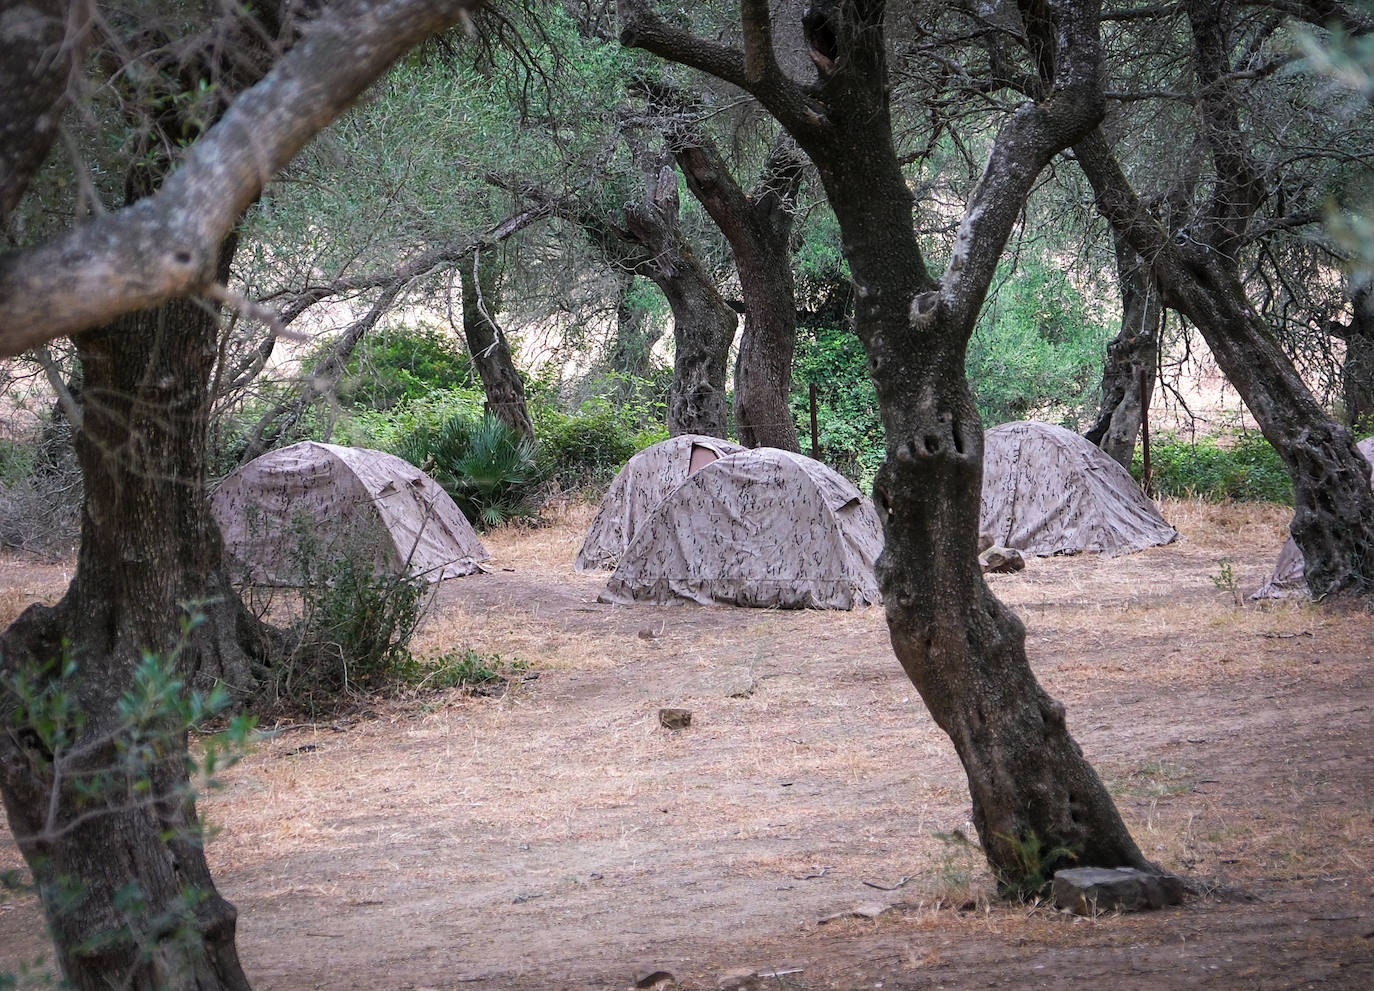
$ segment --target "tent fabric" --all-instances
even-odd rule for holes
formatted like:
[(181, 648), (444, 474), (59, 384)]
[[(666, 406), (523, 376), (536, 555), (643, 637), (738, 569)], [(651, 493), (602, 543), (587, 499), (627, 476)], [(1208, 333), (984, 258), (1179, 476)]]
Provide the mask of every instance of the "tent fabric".
[(640, 524), (599, 600), (616, 603), (712, 602), (757, 607), (847, 609), (880, 601), (873, 565), (883, 545), (880, 521), (872, 504), (850, 482), (820, 462), (789, 452), (761, 447), (732, 454), (708, 464), (666, 495)]
[[(1304, 575), (1305, 559), (1293, 538), (1289, 535), (1282, 546), (1272, 574), (1268, 581), (1249, 597), (1253, 600), (1271, 598), (1282, 598), (1294, 595), (1305, 595), (1308, 591)], [(1357, 448), (1371, 467), (1370, 484), (1374, 488), (1374, 436), (1358, 442)]]
[(999, 425), (986, 432), (980, 526), (997, 544), (1041, 556), (1096, 552), (1114, 556), (1172, 542), (1178, 535), (1123, 467), (1081, 436), (1063, 428), (1039, 422), (1027, 421)]
[(301, 583), (303, 554), (370, 554), (379, 573), (406, 574), (434, 582), (475, 573), (489, 556), (456, 503), (429, 475), (398, 457), (379, 451), (305, 441), (267, 453), (232, 472), (217, 487), (210, 502), (232, 564), (251, 580), (261, 584), (292, 585)]
[(737, 444), (704, 435), (683, 434), (651, 446), (633, 456), (613, 481), (601, 502), (574, 562), (576, 571), (614, 568), (640, 525), (663, 498), (689, 477), (695, 451), (697, 462), (722, 458), (746, 449)]

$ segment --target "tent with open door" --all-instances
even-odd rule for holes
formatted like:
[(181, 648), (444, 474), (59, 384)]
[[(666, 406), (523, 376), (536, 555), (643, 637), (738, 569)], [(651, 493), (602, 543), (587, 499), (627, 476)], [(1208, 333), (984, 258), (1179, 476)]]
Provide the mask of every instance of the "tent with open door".
[(664, 497), (700, 468), (719, 458), (745, 450), (740, 445), (708, 436), (683, 434), (651, 446), (633, 456), (615, 478), (601, 502), (574, 562), (575, 570), (613, 569), (641, 523)]
[(663, 498), (638, 525), (600, 599), (616, 603), (688, 601), (762, 607), (848, 609), (880, 600), (873, 565), (883, 546), (880, 521), (872, 504), (845, 478), (819, 462), (791, 452), (761, 447), (718, 458), (696, 471)]
[(1173, 541), (1177, 534), (1127, 471), (1085, 438), (1066, 429), (1041, 422), (1025, 421), (996, 426), (985, 433), (980, 529), (999, 545), (1042, 556), (1093, 551), (1110, 555), (1128, 553)]
[[(1308, 590), (1305, 579), (1305, 558), (1293, 538), (1288, 536), (1280, 551), (1272, 574), (1268, 581), (1251, 595), (1251, 599), (1277, 598), (1306, 594)], [(1374, 436), (1358, 442), (1357, 448), (1371, 466), (1370, 486), (1374, 486)]]
[(305, 555), (371, 557), (378, 572), (421, 577), (432, 582), (472, 574), (489, 556), (455, 502), (431, 477), (401, 458), (379, 451), (305, 442), (269, 452), (237, 469), (220, 482), (211, 499), (212, 511), (222, 531), (231, 567), (255, 583), (285, 585), (300, 584)]

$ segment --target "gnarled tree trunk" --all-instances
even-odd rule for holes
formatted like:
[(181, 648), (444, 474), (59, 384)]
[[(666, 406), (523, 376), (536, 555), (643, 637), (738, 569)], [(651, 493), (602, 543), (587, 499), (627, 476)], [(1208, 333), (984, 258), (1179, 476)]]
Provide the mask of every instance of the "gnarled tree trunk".
[[(148, 791), (140, 802), (111, 794), (111, 808), (95, 813), (82, 784), (121, 765), (126, 736), (116, 704), (146, 652), (175, 658), (177, 674), (190, 686), (227, 685), (242, 701), (256, 695), (271, 636), (244, 609), (221, 567), (222, 544), (205, 496), (205, 442), (209, 371), (215, 355), (217, 319), (199, 303), (180, 301), (137, 314), (77, 339), (84, 376), (83, 425), (76, 442), (85, 482), (81, 544), (75, 578), (56, 607), (31, 606), (0, 639), (0, 665), (8, 676), (25, 670), (68, 698), (85, 721), (65, 754), (50, 753), (23, 721), (0, 737), (0, 781), (11, 829), (34, 874), (66, 977), (78, 988), (247, 989), (234, 947), (235, 909), (216, 893), (206, 862), (184, 760), (185, 732), (173, 727), (158, 747), (168, 755), (145, 770)], [(79, 899), (67, 889), (80, 878)]]
[(462, 289), (462, 322), (468, 350), (484, 388), (488, 410), (526, 438), (534, 439), (534, 428), (527, 406), (523, 382), (514, 364), (509, 345), (495, 318), (501, 306), (499, 257), (492, 252), (477, 251), (469, 264), (459, 264)]
[(877, 566), (894, 651), (934, 717), (955, 744), (969, 780), (975, 825), (998, 883), (1015, 888), (1032, 875), (1022, 855), (1032, 845), (1073, 849), (1083, 865), (1148, 866), (1126, 830), (1110, 797), (1066, 728), (1063, 708), (1041, 690), (1026, 660), (1023, 624), (987, 589), (977, 563), (978, 511), (982, 464), (982, 431), (963, 368), (965, 350), (1000, 256), (1033, 181), (1052, 157), (1099, 121), (1097, 3), (1068, 0), (1051, 6), (1058, 23), (1040, 23), (1032, 33), (1049, 47), (1038, 60), (1049, 96), (1015, 110), (998, 135), (987, 169), (966, 210), (950, 264), (938, 280), (927, 272), (913, 232), (912, 196), (893, 147), (881, 1), (823, 0), (809, 9), (803, 23), (819, 79), (804, 89), (782, 73), (772, 50), (769, 6), (762, 0), (743, 3), (744, 52), (733, 51), (670, 26), (650, 12), (643, 0), (622, 0), (623, 42), (717, 75), (751, 92), (781, 121), (815, 163), (838, 221), (856, 289), (855, 328), (869, 356), (887, 436), (887, 457), (874, 486), (887, 544)]
[(1122, 304), (1121, 326), (1118, 335), (1108, 344), (1102, 379), (1102, 402), (1095, 424), (1085, 433), (1085, 437), (1129, 470), (1145, 410), (1149, 405), (1155, 381), (1163, 311), (1160, 295), (1149, 269), (1127, 244), (1116, 238), (1116, 253)]
[(675, 157), (691, 188), (731, 244), (744, 302), (745, 320), (735, 367), (735, 419), (739, 443), (749, 447), (767, 446), (792, 451), (800, 450), (789, 401), (796, 332), (795, 296), (789, 244), (797, 195), (803, 176), (803, 161), (787, 136), (779, 136), (753, 191), (746, 195), (734, 180), (714, 144), (700, 133), (676, 137)]
[(626, 231), (647, 256), (634, 271), (651, 279), (666, 296), (674, 322), (674, 369), (666, 423), (671, 437), (691, 432), (723, 438), (727, 435), (726, 380), (728, 353), (738, 325), (736, 314), (723, 299), (709, 273), (683, 237), (678, 222), (677, 173), (666, 163), (655, 173), (647, 174), (646, 198), (626, 211)]
[(639, 201), (625, 206), (623, 227), (593, 209), (561, 206), (558, 213), (579, 225), (608, 260), (620, 270), (650, 279), (663, 293), (672, 311), (675, 352), (667, 419), (669, 435), (695, 433), (724, 438), (728, 429), (725, 385), (729, 350), (739, 321), (719, 292), (712, 278), (682, 234), (678, 214), (677, 175), (665, 156), (647, 159), (646, 150), (632, 142), (632, 149), (644, 169), (644, 193)]
[(1374, 432), (1374, 290), (1366, 284), (1351, 292), (1352, 320), (1348, 325), (1333, 325), (1332, 332), (1342, 339), (1345, 345), (1345, 358), (1342, 370), (1342, 396), (1346, 425), (1358, 433)]
[(38, 171), (58, 133), (64, 107), (70, 96), (70, 81), (85, 55), (92, 26), (87, 0), (29, 0), (23, 3), (8, 2), (0, 6), (0, 92), (5, 94), (5, 112), (0, 115), (0, 228), (4, 228), (34, 174)]
[(1199, 129), (1210, 152), (1215, 170), (1208, 201), (1196, 208), (1187, 239), (1166, 232), (1135, 195), (1100, 129), (1075, 145), (1076, 157), (1094, 189), (1097, 206), (1119, 237), (1149, 262), (1165, 305), (1187, 316), (1199, 329), (1221, 369), (1284, 462), (1294, 486), (1295, 514), (1289, 530), (1305, 558), (1305, 579), (1314, 597), (1343, 592), (1365, 594), (1374, 591), (1374, 496), (1368, 484), (1368, 466), (1356, 449), (1352, 433), (1322, 410), (1245, 294), (1236, 260), (1248, 226), (1267, 193), (1250, 157), (1230, 74), (1224, 6), (1204, 0), (1189, 0), (1183, 5), (1191, 28), (1199, 96)]

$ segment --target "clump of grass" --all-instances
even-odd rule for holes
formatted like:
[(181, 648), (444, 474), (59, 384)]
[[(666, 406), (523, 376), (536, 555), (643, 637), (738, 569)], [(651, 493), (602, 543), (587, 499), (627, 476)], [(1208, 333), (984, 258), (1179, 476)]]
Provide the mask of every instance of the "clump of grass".
[(397, 680), (414, 689), (439, 691), (462, 688), (482, 692), (508, 683), (514, 676), (522, 674), (528, 670), (530, 664), (518, 658), (504, 659), (497, 653), (482, 653), (470, 648), (450, 650), (424, 658), (410, 658), (396, 669)]

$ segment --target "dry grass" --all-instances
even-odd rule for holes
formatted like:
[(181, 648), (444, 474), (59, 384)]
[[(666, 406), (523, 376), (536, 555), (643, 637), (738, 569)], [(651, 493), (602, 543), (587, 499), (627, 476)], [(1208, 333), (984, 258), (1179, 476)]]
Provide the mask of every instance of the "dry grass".
[[(348, 725), (292, 727), (266, 739), (202, 808), (223, 833), (210, 849), (217, 876), (243, 913), (240, 946), (258, 990), (327, 987), (619, 988), (644, 957), (669, 965), (684, 987), (711, 987), (732, 966), (809, 960), (796, 987), (1040, 985), (1049, 953), (1061, 984), (1099, 979), (1106, 966), (1120, 986), (1176, 986), (1168, 974), (1215, 967), (1213, 987), (1261, 987), (1242, 972), (1258, 960), (1282, 977), (1357, 962), (1364, 946), (1346, 930), (1312, 932), (1311, 916), (1361, 918), (1374, 857), (1368, 617), (1295, 603), (1240, 603), (1212, 579), (1228, 556), (1245, 592), (1261, 582), (1287, 524), (1282, 508), (1169, 502), (1164, 511), (1184, 534), (1179, 544), (1109, 561), (1089, 556), (1032, 561), (1023, 574), (993, 577), (994, 588), (1024, 616), (1036, 674), (1069, 708), (1071, 725), (1148, 857), (1223, 887), (1248, 887), (1267, 900), (1238, 906), (1204, 899), (1180, 913), (1073, 921), (1048, 911), (991, 904), (989, 878), (976, 852), (936, 836), (970, 828), (966, 782), (947, 738), (934, 726), (893, 658), (880, 608), (837, 614), (670, 607), (604, 607), (593, 602), (603, 578), (573, 573), (570, 563), (592, 509), (574, 504), (553, 527), (508, 526), (488, 536), (493, 573), (445, 584), (416, 644), (425, 652), (468, 647), (530, 662), (540, 676), (490, 700), (455, 693), (375, 704), (375, 716)], [(34, 914), (0, 906), (0, 935), (36, 947)], [(882, 918), (816, 925), (824, 915), (869, 901), (900, 906)], [(691, 729), (669, 734), (655, 720), (661, 705), (692, 709)], [(1327, 986), (1344, 987), (1368, 973), (1351, 964)]]

